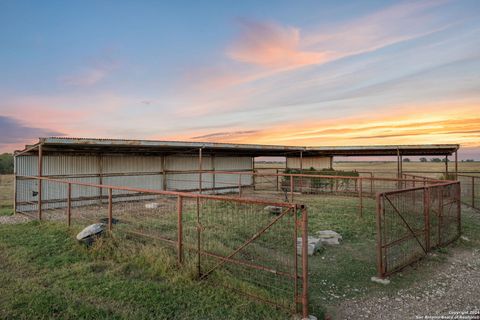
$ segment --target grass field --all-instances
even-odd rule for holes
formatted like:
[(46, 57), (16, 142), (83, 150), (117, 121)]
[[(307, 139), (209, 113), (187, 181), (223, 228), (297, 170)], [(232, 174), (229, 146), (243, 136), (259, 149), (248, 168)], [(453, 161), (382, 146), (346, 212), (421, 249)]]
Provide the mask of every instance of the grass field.
[[(101, 318), (124, 319), (138, 318), (179, 319), (289, 319), (288, 314), (216, 286), (210, 281), (196, 281), (191, 267), (177, 267), (174, 251), (155, 242), (136, 242), (115, 238), (109, 238), (88, 249), (73, 241), (75, 232), (67, 228), (64, 222), (30, 223), (16, 225), (0, 225), (0, 314), (0, 318), (62, 318)], [(344, 241), (340, 247), (327, 247), (322, 254), (310, 257), (310, 301), (311, 313), (321, 317), (324, 312), (334, 313), (335, 306), (347, 298), (375, 295), (389, 295), (401, 288), (409, 287), (426, 280), (435, 268), (445, 263), (446, 258), (455, 247), (470, 248), (480, 248), (480, 215), (465, 208), (463, 216), (463, 231), (470, 241), (459, 241), (447, 248), (440, 250), (391, 278), (391, 284), (385, 287), (371, 282), (370, 277), (375, 274), (375, 234), (374, 201), (366, 199), (364, 203), (365, 209), (363, 219), (358, 216), (358, 199), (335, 196), (313, 197), (309, 195), (298, 196), (296, 201), (308, 203), (310, 233), (326, 229), (332, 229), (342, 234)], [(12, 195), (11, 178), (2, 177), (4, 191), (9, 192), (9, 196), (3, 193), (2, 199), (7, 205)]]
[(0, 175), (0, 216), (9, 215), (13, 214), (13, 175)]

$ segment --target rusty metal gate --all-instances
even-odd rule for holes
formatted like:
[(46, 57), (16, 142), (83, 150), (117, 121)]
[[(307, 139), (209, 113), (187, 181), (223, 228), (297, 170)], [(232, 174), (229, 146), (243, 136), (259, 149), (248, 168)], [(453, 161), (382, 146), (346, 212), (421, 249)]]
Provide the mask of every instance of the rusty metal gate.
[(179, 259), (195, 265), (196, 272), (199, 279), (214, 279), (213, 283), (219, 284), (230, 289), (295, 313), (301, 311), (307, 315), (307, 282), (308, 258), (299, 251), (308, 246), (301, 246), (302, 242), (306, 243), (307, 209), (294, 204), (277, 202), (273, 203), (251, 199), (240, 199), (236, 202), (216, 200), (212, 201), (207, 198), (183, 198), (181, 205), (181, 229), (182, 234), (179, 238), (179, 243), (185, 250), (179, 249)]
[(460, 182), (450, 182), (435, 185), (385, 192), (377, 194), (377, 269), (380, 277), (384, 277), (418, 260), (427, 254), (432, 248), (449, 244), (460, 236), (461, 229)]

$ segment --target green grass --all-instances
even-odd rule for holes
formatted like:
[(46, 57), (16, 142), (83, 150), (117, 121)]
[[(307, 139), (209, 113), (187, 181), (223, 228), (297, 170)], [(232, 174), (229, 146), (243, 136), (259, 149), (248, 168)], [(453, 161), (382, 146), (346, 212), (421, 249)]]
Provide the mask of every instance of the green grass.
[(43, 319), (47, 318), (70, 319), (104, 318), (115, 319), (145, 319), (149, 318), (162, 319), (287, 319), (287, 315), (266, 305), (255, 302), (204, 281), (196, 281), (189, 267), (180, 267), (176, 265), (174, 254), (164, 247), (121, 239), (107, 239), (90, 248), (77, 244), (74, 238), (74, 234), (63, 225), (51, 222), (45, 223), (32, 223), (0, 226), (0, 291), (0, 319)]

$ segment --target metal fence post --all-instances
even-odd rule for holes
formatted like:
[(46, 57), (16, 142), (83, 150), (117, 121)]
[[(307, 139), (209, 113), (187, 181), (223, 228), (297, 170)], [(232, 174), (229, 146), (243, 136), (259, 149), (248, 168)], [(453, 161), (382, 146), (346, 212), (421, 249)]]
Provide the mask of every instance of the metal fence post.
[(309, 314), (308, 309), (308, 216), (306, 207), (303, 207), (302, 214), (302, 278), (303, 282), (302, 287), (302, 314), (303, 318), (308, 318)]
[(473, 175), (472, 177), (472, 189), (471, 187), (472, 193), (472, 207), (475, 208), (475, 179), (474, 181), (475, 177)]
[(360, 177), (357, 179), (359, 184), (358, 192), (359, 200), (359, 211), (360, 217), (363, 217), (363, 188), (362, 186), (363, 182), (361, 177)]
[(109, 188), (108, 191), (108, 228), (111, 233), (112, 230), (112, 214), (113, 209), (112, 192), (112, 188)]
[(279, 175), (279, 171), (277, 168), (276, 170), (276, 191), (279, 191), (279, 177), (278, 173)]
[(182, 211), (183, 201), (182, 196), (178, 196), (177, 199), (177, 247), (178, 263), (181, 264), (183, 263), (183, 236), (182, 215)]
[[(42, 178), (38, 179), (38, 219), (42, 221), (42, 188), (43, 190), (42, 183)], [(43, 153), (42, 146), (41, 143), (38, 147), (38, 177), (42, 177), (43, 173)]]
[(196, 204), (197, 226), (197, 267), (198, 277), (200, 280), (201, 274), (201, 232), (200, 213), (200, 200), (197, 196), (196, 200)]
[(460, 182), (457, 182), (457, 220), (458, 226), (457, 224), (458, 232), (458, 237), (460, 237), (462, 229), (461, 226), (461, 186)]
[(298, 313), (299, 302), (298, 289), (298, 250), (297, 246), (298, 242), (298, 234), (297, 230), (298, 226), (298, 208), (296, 204), (295, 203), (294, 210), (294, 225), (293, 236), (294, 244), (293, 242), (294, 248), (294, 294), (295, 312)]
[(377, 268), (378, 276), (379, 278), (383, 278), (384, 274), (384, 270), (382, 252), (382, 245), (383, 247), (382, 240), (382, 209), (382, 205), (383, 197), (381, 193), (377, 193), (376, 198), (376, 214), (377, 244)]
[(424, 217), (424, 222), (425, 242), (425, 247), (426, 251), (429, 251), (430, 247), (430, 220), (429, 216), (430, 210), (430, 189), (431, 188), (427, 187), (423, 189), (424, 191), (424, 213), (423, 211)]
[(68, 183), (67, 188), (67, 221), (69, 228), (71, 225), (71, 187), (72, 189), (71, 184), (72, 183)]
[(438, 247), (441, 243), (441, 230), (443, 222), (442, 223), (443, 217), (443, 190), (440, 186), (438, 189), (438, 196), (437, 194), (439, 205), (438, 209), (437, 224), (437, 245)]

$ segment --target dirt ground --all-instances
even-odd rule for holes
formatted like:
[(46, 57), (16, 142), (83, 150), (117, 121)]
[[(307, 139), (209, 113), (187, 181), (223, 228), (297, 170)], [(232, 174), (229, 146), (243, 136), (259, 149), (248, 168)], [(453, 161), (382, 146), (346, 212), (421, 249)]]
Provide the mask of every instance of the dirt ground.
[(398, 291), (395, 295), (387, 297), (376, 296), (359, 299), (346, 300), (339, 305), (334, 318), (339, 319), (389, 319), (393, 320), (416, 319), (427, 319), (433, 316), (442, 316), (454, 318), (457, 313), (468, 316), (461, 319), (480, 319), (480, 249), (467, 250), (463, 249), (453, 250), (447, 262), (437, 270), (432, 270), (432, 277), (426, 281), (421, 281), (414, 287)]

